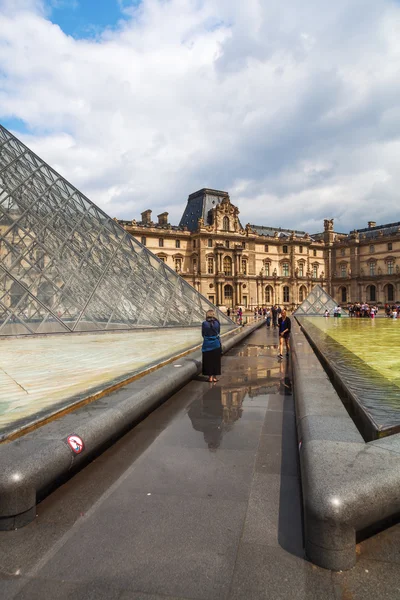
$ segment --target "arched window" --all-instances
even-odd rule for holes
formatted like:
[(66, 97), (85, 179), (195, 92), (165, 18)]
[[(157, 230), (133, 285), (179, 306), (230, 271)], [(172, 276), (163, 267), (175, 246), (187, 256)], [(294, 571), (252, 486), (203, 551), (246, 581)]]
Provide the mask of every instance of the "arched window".
[(347, 302), (347, 289), (346, 287), (342, 287), (340, 288), (340, 292), (341, 302), (343, 303)]
[(305, 299), (307, 296), (307, 288), (304, 286), (300, 286), (299, 291), (299, 302), (302, 303)]
[(229, 231), (229, 219), (226, 215), (223, 219), (223, 230), (225, 231)]
[(210, 256), (207, 260), (207, 268), (208, 274), (213, 274), (214, 272), (214, 259), (211, 257)]
[(367, 289), (368, 301), (373, 302), (377, 301), (376, 300), (376, 287), (375, 285), (371, 285), (367, 287)]
[(12, 308), (16, 307), (19, 302), (24, 295), (25, 293), (24, 289), (17, 282), (13, 282), (10, 289), (10, 305)]
[(229, 256), (225, 256), (223, 262), (223, 266), (224, 274), (227, 276), (231, 276), (232, 274), (232, 261), (230, 257)]
[(385, 298), (387, 302), (394, 302), (394, 286), (391, 284), (387, 284), (385, 287)]
[(46, 282), (42, 282), (39, 286), (37, 294), (38, 299), (44, 304), (49, 307), (51, 307), (53, 303), (54, 290), (50, 284)]
[(273, 288), (270, 286), (266, 286), (265, 291), (265, 303), (267, 304), (271, 304), (273, 301)]
[(231, 285), (225, 285), (224, 290), (224, 302), (226, 306), (232, 307), (233, 303), (233, 289)]
[(289, 290), (289, 286), (284, 286), (283, 289), (283, 302), (289, 302), (290, 296)]

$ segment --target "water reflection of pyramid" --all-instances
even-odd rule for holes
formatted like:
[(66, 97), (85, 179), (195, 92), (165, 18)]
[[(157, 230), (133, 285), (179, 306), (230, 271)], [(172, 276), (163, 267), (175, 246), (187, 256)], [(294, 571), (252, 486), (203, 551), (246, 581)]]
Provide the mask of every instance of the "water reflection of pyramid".
[(310, 316), (323, 315), (327, 309), (331, 314), (337, 305), (337, 304), (334, 300), (320, 285), (316, 285), (307, 297), (294, 313), (297, 316), (306, 315)]
[[(115, 222), (0, 125), (0, 335), (127, 329), (142, 327), (156, 327), (198, 325), (203, 320), (205, 311), (214, 306), (139, 243)], [(222, 324), (233, 324), (220, 311), (218, 316)]]

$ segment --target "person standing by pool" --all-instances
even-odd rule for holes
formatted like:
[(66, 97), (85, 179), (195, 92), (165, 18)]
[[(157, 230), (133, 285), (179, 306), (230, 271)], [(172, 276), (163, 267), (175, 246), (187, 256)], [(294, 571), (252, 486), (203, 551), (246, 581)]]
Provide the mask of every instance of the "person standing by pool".
[(279, 332), (279, 351), (278, 358), (283, 359), (283, 343), (285, 340), (286, 350), (286, 356), (289, 357), (290, 345), (289, 341), (290, 339), (291, 323), (290, 318), (287, 316), (285, 308), (281, 311), (281, 315), (278, 320)]
[(214, 310), (208, 310), (206, 313), (206, 319), (202, 324), (202, 335), (203, 339), (202, 352), (202, 374), (208, 377), (208, 382), (216, 382), (218, 377), (221, 373), (221, 352), (220, 329), (220, 324), (215, 315)]

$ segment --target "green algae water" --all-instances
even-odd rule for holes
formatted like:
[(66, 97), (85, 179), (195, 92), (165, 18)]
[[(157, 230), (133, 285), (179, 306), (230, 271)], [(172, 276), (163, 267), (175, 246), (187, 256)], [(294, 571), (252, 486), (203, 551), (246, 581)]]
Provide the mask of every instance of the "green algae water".
[(372, 319), (308, 317), (300, 317), (299, 322), (329, 365), (361, 408), (376, 430), (378, 436), (398, 432), (400, 427), (400, 319), (390, 319), (382, 318)]

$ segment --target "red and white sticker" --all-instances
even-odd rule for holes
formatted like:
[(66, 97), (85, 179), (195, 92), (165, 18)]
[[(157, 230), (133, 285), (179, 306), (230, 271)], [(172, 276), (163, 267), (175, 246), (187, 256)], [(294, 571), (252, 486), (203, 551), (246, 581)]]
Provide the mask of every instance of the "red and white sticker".
[(71, 449), (75, 454), (80, 454), (84, 449), (84, 443), (82, 439), (82, 438), (77, 435), (74, 434), (67, 437), (67, 443)]

